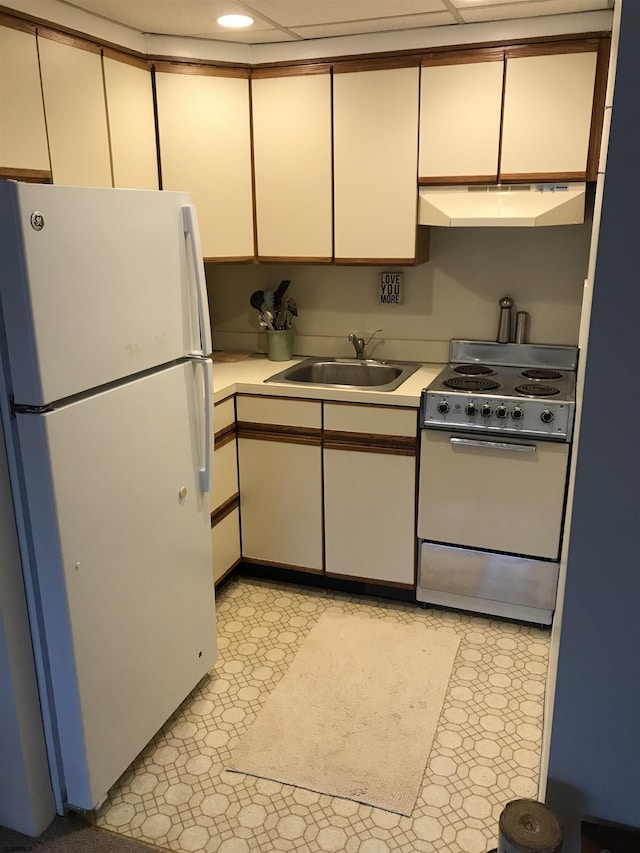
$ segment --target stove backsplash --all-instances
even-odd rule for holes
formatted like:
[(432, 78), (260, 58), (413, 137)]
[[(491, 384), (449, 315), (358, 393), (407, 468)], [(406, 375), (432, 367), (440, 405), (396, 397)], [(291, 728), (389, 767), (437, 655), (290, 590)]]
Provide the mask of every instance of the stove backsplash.
[(294, 349), (296, 355), (353, 356), (353, 350), (346, 337), (351, 330), (367, 336), (377, 329), (384, 331), (375, 338), (368, 353), (374, 357), (440, 362), (449, 361), (449, 339), (495, 340), (497, 333), (497, 300), (507, 292), (515, 300), (516, 310), (530, 313), (529, 342), (566, 345), (577, 345), (583, 288), (587, 271), (591, 222), (580, 225), (542, 228), (432, 229), (430, 260), (417, 267), (404, 267), (403, 302), (399, 305), (381, 305), (378, 301), (379, 273), (394, 269), (388, 266), (372, 267), (293, 264), (207, 264), (207, 274), (215, 348), (266, 351), (266, 341), (257, 324), (257, 312), (248, 305), (252, 291), (276, 286), (283, 279), (291, 279), (290, 291), (299, 308)]

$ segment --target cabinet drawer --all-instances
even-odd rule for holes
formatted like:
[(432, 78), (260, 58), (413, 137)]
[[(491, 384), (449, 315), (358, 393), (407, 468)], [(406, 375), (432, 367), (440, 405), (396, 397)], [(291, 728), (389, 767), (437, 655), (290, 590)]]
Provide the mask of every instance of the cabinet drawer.
[(219, 434), (223, 430), (232, 425), (235, 421), (235, 415), (234, 398), (230, 397), (214, 405), (214, 420), (213, 424), (215, 434)]
[(237, 453), (237, 442), (233, 440), (213, 452), (213, 469), (212, 488), (210, 492), (210, 511), (213, 512), (238, 492)]
[(321, 409), (322, 405), (319, 401), (301, 400), (286, 398), (265, 397), (237, 395), (237, 417), (239, 422), (263, 424), (271, 424), (295, 427), (320, 429), (322, 424)]
[(325, 430), (378, 435), (417, 437), (417, 410), (373, 405), (357, 405), (324, 403), (324, 426)]
[(239, 510), (235, 509), (211, 529), (211, 534), (214, 583), (219, 580), (240, 560)]

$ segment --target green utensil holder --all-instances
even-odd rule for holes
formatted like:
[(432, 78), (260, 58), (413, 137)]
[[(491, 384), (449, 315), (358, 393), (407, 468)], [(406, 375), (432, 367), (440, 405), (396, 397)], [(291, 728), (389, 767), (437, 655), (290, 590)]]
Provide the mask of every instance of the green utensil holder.
[(266, 331), (267, 341), (267, 351), (269, 360), (276, 361), (286, 361), (292, 358), (293, 352), (294, 330), (292, 328), (283, 330)]

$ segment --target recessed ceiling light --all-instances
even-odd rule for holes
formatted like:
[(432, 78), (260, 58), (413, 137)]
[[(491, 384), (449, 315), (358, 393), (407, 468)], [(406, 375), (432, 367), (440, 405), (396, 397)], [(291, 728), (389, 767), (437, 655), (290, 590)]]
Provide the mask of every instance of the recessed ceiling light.
[(229, 15), (223, 15), (217, 19), (217, 23), (224, 27), (239, 28), (248, 27), (254, 23), (253, 19), (249, 16), (237, 14), (231, 14)]

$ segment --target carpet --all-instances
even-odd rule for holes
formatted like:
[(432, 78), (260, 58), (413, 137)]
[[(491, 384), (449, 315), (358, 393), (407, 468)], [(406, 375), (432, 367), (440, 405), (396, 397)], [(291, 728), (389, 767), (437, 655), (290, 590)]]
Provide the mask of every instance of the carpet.
[(408, 816), (415, 806), (460, 640), (451, 629), (429, 629), (423, 625), (362, 616), (324, 613), (310, 633), (283, 679), (279, 682), (231, 758), (228, 769), (359, 802)]

